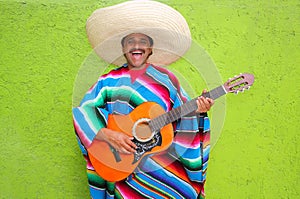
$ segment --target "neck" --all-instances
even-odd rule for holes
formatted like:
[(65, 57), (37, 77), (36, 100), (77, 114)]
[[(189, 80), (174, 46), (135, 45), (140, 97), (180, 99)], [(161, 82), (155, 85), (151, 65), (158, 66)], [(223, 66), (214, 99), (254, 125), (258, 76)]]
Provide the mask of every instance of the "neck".
[(130, 70), (139, 70), (144, 69), (147, 65), (147, 63), (144, 63), (138, 66), (134, 66), (130, 64), (128, 64), (129, 71)]

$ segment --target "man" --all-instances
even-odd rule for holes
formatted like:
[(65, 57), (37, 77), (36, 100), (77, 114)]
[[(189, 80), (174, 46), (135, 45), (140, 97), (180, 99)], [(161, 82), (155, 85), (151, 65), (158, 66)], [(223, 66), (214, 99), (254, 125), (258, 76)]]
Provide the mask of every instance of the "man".
[[(162, 152), (144, 156), (134, 171), (127, 178), (114, 182), (107, 181), (95, 169), (96, 165), (92, 163), (89, 149), (98, 141), (102, 141), (111, 147), (112, 151), (98, 150), (100, 154), (108, 153), (125, 154), (137, 154), (138, 146), (134, 136), (123, 133), (107, 128), (108, 117), (112, 114), (121, 115), (126, 115), (145, 102), (154, 102), (160, 105), (167, 112), (182, 105), (190, 99), (181, 87), (176, 77), (168, 70), (150, 62), (161, 63), (162, 65), (169, 64), (175, 61), (188, 49), (190, 37), (188, 27), (182, 16), (175, 10), (163, 4), (152, 1), (131, 1), (95, 11), (87, 23), (87, 30), (90, 41), (98, 55), (105, 60), (117, 65), (121, 59), (125, 64), (101, 76), (98, 81), (87, 93), (79, 106), (73, 109), (74, 126), (79, 143), (87, 163), (88, 178), (91, 198), (204, 198), (204, 187), (209, 145), (206, 143), (209, 136), (209, 123), (206, 113), (214, 103), (212, 99), (202, 97), (198, 98), (196, 109), (191, 113), (172, 122), (174, 129), (174, 139), (168, 148)], [(121, 49), (123, 56), (112, 55), (111, 52), (117, 52), (117, 48)], [(150, 16), (154, 16), (162, 20), (149, 20)], [(114, 42), (119, 42), (118, 48)], [(113, 51), (107, 53), (108, 48)], [(108, 24), (112, 26), (103, 28)], [(107, 20), (115, 20), (113, 23)], [(167, 26), (172, 23), (172, 27)]]

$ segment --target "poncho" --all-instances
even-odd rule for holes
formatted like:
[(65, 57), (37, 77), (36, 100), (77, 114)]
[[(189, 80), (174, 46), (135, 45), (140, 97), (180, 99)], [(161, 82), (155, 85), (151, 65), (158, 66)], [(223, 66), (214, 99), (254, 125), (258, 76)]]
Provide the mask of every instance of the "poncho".
[(89, 90), (86, 94), (78, 107), (73, 108), (73, 120), (78, 143), (87, 163), (87, 169), (88, 181), (91, 197), (95, 199), (102, 198), (153, 198), (157, 199), (162, 198), (182, 198), (187, 199), (200, 198), (204, 198), (204, 185), (206, 178), (207, 163), (210, 149), (209, 142), (210, 134), (209, 119), (206, 114), (191, 115), (183, 117), (173, 123), (174, 129), (174, 138), (170, 147), (163, 152), (149, 155), (143, 158), (134, 172), (125, 179), (117, 182), (108, 182), (101, 178), (95, 171), (90, 161), (87, 153), (87, 149), (91, 144), (100, 128), (106, 127), (108, 114), (128, 114), (136, 107), (144, 102), (150, 101), (155, 102), (162, 106), (166, 112), (178, 107), (190, 99), (184, 90), (180, 85), (174, 74), (165, 68), (147, 64), (147, 68), (137, 76), (132, 76), (126, 64), (101, 76), (98, 80)]

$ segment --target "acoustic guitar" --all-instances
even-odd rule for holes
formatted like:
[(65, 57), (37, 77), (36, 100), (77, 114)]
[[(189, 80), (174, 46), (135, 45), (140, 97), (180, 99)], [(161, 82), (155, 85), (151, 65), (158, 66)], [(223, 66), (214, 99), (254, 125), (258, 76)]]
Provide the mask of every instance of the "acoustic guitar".
[[(197, 110), (196, 97), (180, 106), (167, 112), (158, 104), (154, 102), (145, 102), (138, 106), (128, 115), (118, 115), (112, 114), (108, 116), (107, 128), (129, 135), (134, 137), (133, 141), (137, 146), (136, 153), (130, 154), (119, 153), (111, 146), (106, 141), (94, 140), (88, 149), (88, 155), (93, 166), (98, 174), (104, 179), (108, 181), (114, 182), (122, 180), (129, 176), (135, 169), (138, 165), (140, 161), (145, 155), (157, 153), (166, 150), (171, 145), (174, 136), (173, 127), (171, 123)], [(230, 79), (222, 85), (202, 95), (205, 97), (216, 99), (228, 93), (237, 93), (250, 88), (254, 81), (254, 75), (245, 73)]]

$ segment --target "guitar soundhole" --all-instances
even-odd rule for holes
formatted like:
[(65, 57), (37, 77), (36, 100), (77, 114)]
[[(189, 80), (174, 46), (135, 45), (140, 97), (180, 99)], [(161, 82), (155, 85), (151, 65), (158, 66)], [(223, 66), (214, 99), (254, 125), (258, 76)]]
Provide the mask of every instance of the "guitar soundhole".
[(133, 127), (132, 132), (133, 136), (139, 141), (142, 142), (146, 142), (150, 141), (153, 137), (154, 136), (154, 132), (152, 132), (149, 126), (149, 123), (150, 119), (144, 118), (137, 120)]

